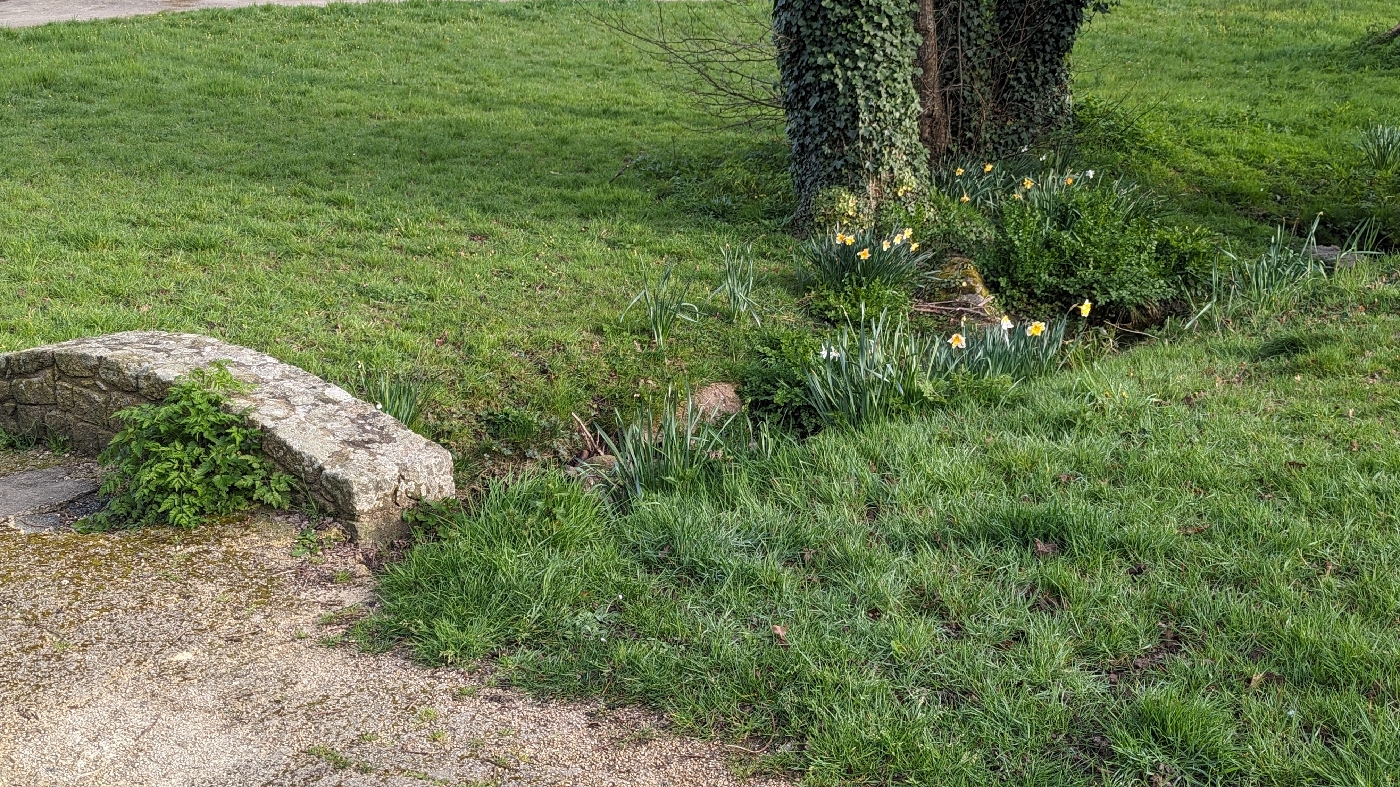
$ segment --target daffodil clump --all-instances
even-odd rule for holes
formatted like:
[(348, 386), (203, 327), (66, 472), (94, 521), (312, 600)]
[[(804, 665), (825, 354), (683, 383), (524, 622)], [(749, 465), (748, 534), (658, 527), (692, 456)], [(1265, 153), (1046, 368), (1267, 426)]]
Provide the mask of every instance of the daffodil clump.
[(925, 269), (930, 255), (915, 238), (912, 228), (905, 228), (887, 236), (872, 228), (848, 231), (838, 228), (812, 238), (803, 248), (803, 272), (808, 290), (819, 309), (838, 319), (846, 319), (859, 311), (862, 304), (870, 311), (881, 311), (887, 308), (896, 309), (907, 305), (918, 279)]
[[(880, 417), (887, 417), (933, 407), (991, 386), (1003, 392), (1017, 383), (1050, 372), (1058, 366), (1066, 348), (1067, 320), (1032, 321), (1019, 325), (1007, 315), (994, 325), (966, 325), (946, 338), (924, 337), (885, 312), (877, 317), (862, 316), (822, 343), (810, 360), (807, 374), (808, 400), (824, 423), (852, 425)], [(1093, 306), (1087, 300), (1077, 308), (1084, 314)]]

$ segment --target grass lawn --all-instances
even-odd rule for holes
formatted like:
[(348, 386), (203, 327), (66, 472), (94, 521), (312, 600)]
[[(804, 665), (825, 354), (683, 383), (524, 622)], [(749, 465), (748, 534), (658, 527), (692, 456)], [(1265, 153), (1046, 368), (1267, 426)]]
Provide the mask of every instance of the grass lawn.
[[(784, 257), (792, 239), (773, 230), (787, 216), (787, 182), (776, 134), (692, 132), (701, 117), (664, 86), (660, 68), (612, 36), (575, 3), (415, 3), (317, 8), (269, 7), (0, 31), (0, 351), (114, 330), (149, 329), (202, 332), (265, 351), (338, 381), (354, 382), (360, 364), (430, 379), (437, 432), (469, 463), (490, 422), (521, 442), (544, 450), (568, 429), (570, 411), (583, 415), (680, 374), (698, 380), (720, 375), (742, 350), (742, 337), (722, 320), (707, 317), (670, 346), (668, 360), (648, 348), (645, 334), (617, 325), (641, 266), (673, 262), (699, 302), (714, 284), (721, 243), (742, 240)], [(762, 294), (772, 319), (781, 321), (792, 300), (779, 286)], [(724, 192), (689, 187), (694, 172), (718, 169)]]
[(1365, 214), (1380, 215), (1391, 244), (1400, 244), (1400, 182), (1367, 171), (1356, 145), (1363, 131), (1375, 125), (1400, 125), (1400, 47), (1393, 47), (1389, 59), (1360, 57), (1352, 46), (1370, 31), (1393, 26), (1400, 18), (1394, 3), (1386, 0), (1128, 0), (1108, 14), (1097, 17), (1081, 37), (1074, 52), (1076, 98), (1111, 137), (1102, 152), (1111, 167), (1124, 169), (1176, 196), (1187, 213), (1240, 237), (1258, 234), (1259, 223), (1310, 223), (1315, 213), (1326, 210), (1322, 240), (1337, 243)]
[[(810, 784), (1081, 785), (1395, 785), (1400, 771), (1400, 449), (1395, 376), (1400, 368), (1400, 274), (1394, 257), (1370, 260), (1310, 285), (1296, 304), (1206, 317), (1196, 332), (1162, 331), (1131, 350), (915, 420), (890, 421), (736, 453), (667, 489), (612, 509), (554, 473), (539, 472), (422, 519), (432, 536), (384, 574), (381, 612), (358, 629), (365, 645), (404, 643), (425, 661), (470, 667), (486, 659), (510, 682), (546, 693), (597, 695), (660, 707), (686, 731), (730, 737), (762, 752), (742, 767), (795, 772)], [(670, 262), (699, 301), (716, 280), (721, 243), (753, 242), (767, 275), (758, 295), (766, 325), (810, 326), (792, 288), (782, 141), (773, 130), (696, 131), (703, 119), (663, 83), (666, 72), (601, 30), (584, 4), (533, 1), (246, 9), (0, 31), (0, 350), (121, 329), (193, 330), (255, 347), (347, 384), (363, 366), (427, 379), (432, 429), (456, 451), (465, 480), (502, 455), (568, 453), (568, 414), (592, 415), (680, 380), (700, 382), (737, 373), (756, 335), (708, 312), (657, 352), (637, 324), (618, 324), (644, 265), (655, 274)], [(1076, 51), (1076, 87), (1091, 165), (1136, 176), (1240, 246), (1255, 245), (1275, 220), (1305, 220), (1325, 208), (1329, 241), (1370, 211), (1393, 223), (1397, 184), (1366, 171), (1351, 143), (1373, 123), (1400, 124), (1395, 69), (1351, 60), (1349, 44), (1395, 14), (1381, 0), (1131, 0), (1093, 24)]]
[(1378, 270), (1355, 270), (1317, 288), (1307, 309), (1271, 315), (1224, 332), (1166, 337), (1098, 364), (1027, 385), (1008, 403), (956, 406), (937, 416), (821, 435), (770, 457), (741, 459), (670, 492), (646, 495), (627, 512), (611, 512), (569, 482), (546, 476), (493, 491), (475, 511), (429, 517), (441, 540), (419, 546), (384, 576), (381, 634), (403, 635), (427, 662), (469, 665), (494, 656), (510, 682), (545, 692), (600, 695), (662, 707), (685, 729), (748, 738), (766, 767), (798, 769), (812, 784), (1049, 785), (1137, 784), (1390, 785), (1400, 773), (1400, 402), (1394, 378), (1400, 367), (1400, 277), (1393, 258)]

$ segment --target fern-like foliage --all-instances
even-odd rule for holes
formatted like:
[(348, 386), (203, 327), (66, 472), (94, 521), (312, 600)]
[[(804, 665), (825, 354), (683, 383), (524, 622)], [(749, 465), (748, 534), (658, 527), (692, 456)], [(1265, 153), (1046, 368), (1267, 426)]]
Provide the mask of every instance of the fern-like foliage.
[(106, 470), (100, 493), (109, 499), (106, 508), (83, 521), (83, 530), (109, 530), (164, 524), (192, 530), (210, 516), (231, 514), (258, 502), (280, 509), (288, 507), (293, 478), (279, 471), (261, 452), (261, 431), (244, 426), (246, 413), (223, 409), (230, 395), (247, 389), (222, 365), (211, 368), (195, 370), (174, 384), (161, 404), (145, 404), (117, 413), (124, 426), (98, 458)]

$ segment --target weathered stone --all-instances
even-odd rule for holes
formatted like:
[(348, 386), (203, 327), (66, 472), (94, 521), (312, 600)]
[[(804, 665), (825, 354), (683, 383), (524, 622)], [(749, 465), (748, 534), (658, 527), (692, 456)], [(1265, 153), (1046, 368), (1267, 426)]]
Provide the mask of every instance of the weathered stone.
[(143, 364), (141, 356), (122, 350), (116, 350), (110, 354), (98, 357), (98, 378), (117, 390), (133, 392), (138, 391), (138, 374)]
[(86, 378), (95, 377), (98, 373), (99, 359), (93, 356), (80, 353), (59, 351), (54, 353), (54, 364), (63, 375), (76, 378)]
[(17, 411), (17, 405), (12, 401), (0, 401), (0, 431), (11, 433), (17, 433), (19, 429), (16, 415)]
[(104, 419), (98, 423), (113, 431), (119, 431), (124, 427), (124, 423), (117, 417), (117, 413), (129, 408), (151, 403), (150, 401), (137, 395), (116, 391), (103, 394), (105, 414)]
[(55, 389), (57, 404), (60, 410), (71, 412), (74, 418), (89, 424), (101, 426), (106, 424), (107, 404), (107, 394), (64, 380), (59, 380)]
[(52, 366), (53, 360), (52, 351), (46, 348), (35, 349), (0, 355), (0, 376), (11, 378), (33, 375)]
[(52, 512), (98, 491), (98, 471), (95, 465), (89, 463), (76, 466), (61, 466), (21, 472), (0, 478), (0, 525), (7, 524), (26, 532), (39, 532), (53, 529), (62, 524), (62, 519)]
[(28, 405), (18, 405), (16, 415), (16, 432), (27, 435), (37, 435), (43, 432), (44, 416), (50, 408), (44, 406)]
[(229, 407), (240, 412), (247, 409), (249, 424), (264, 431), (264, 452), (284, 470), (301, 480), (313, 499), (332, 510), (360, 542), (383, 543), (406, 534), (401, 513), (419, 500), (435, 500), (454, 495), (451, 457), (445, 449), (411, 432), (393, 418), (335, 386), (265, 354), (203, 336), (157, 332), (132, 332), (77, 340), (0, 357), (0, 378), (9, 381), (43, 370), (33, 358), (61, 359), (59, 370), (72, 379), (63, 382), (61, 404), (52, 384), (50, 406), (23, 404), (14, 408), (14, 397), (0, 397), (0, 429), (11, 405), (16, 431), (61, 431), (83, 452), (96, 454), (122, 425), (112, 417), (121, 408), (161, 399), (175, 378), (216, 361), (226, 361), (234, 376), (252, 385), (250, 392), (232, 398)]
[(11, 398), (19, 404), (40, 405), (52, 405), (56, 403), (54, 378), (51, 369), (37, 376), (11, 380), (10, 393)]

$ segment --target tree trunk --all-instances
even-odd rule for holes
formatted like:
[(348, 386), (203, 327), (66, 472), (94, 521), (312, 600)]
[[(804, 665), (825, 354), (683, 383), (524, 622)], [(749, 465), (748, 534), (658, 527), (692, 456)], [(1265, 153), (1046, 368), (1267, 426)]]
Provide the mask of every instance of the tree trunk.
[(951, 145), (952, 137), (949, 113), (944, 93), (943, 74), (941, 65), (942, 49), (938, 35), (937, 24), (938, 6), (936, 0), (919, 0), (915, 24), (916, 31), (923, 37), (917, 53), (917, 68), (916, 87), (921, 107), (919, 129), (921, 141), (934, 161), (940, 160)]
[(1382, 42), (1387, 42), (1395, 39), (1400, 38), (1400, 24), (1397, 24), (1396, 26), (1387, 32), (1381, 35), (1380, 40)]

